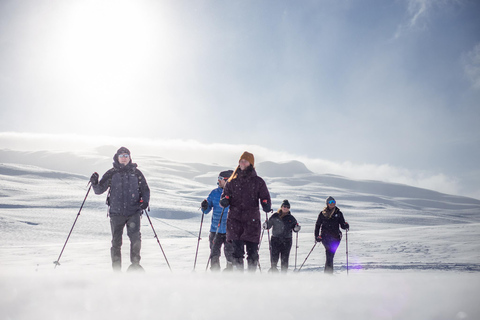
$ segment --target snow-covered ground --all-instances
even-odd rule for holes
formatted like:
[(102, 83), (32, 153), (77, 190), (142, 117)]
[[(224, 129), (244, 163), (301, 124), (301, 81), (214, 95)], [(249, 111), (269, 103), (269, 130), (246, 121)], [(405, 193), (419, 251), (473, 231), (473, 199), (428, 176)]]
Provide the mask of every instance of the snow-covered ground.
[[(313, 236), (314, 223), (327, 195), (335, 197), (351, 227), (348, 237), (349, 273), (346, 272), (346, 242), (344, 237), (335, 258), (335, 275), (323, 275), (324, 254), (322, 245), (317, 245), (300, 272), (295, 272), (295, 246), (290, 257), (291, 271), (286, 275), (268, 274), (268, 241), (264, 238), (260, 250), (261, 271), (254, 274), (213, 273), (204, 270), (208, 259), (208, 236), (210, 215), (205, 216), (196, 269), (192, 273), (201, 217), (199, 204), (216, 185), (216, 177), (221, 170), (230, 169), (218, 165), (181, 163), (154, 156), (133, 158), (145, 175), (152, 191), (150, 217), (171, 266), (170, 272), (146, 216), (142, 221), (142, 264), (146, 270), (145, 274), (113, 273), (109, 264), (110, 233), (104, 195), (89, 194), (58, 265), (54, 266), (87, 192), (88, 177), (94, 170), (102, 173), (111, 166), (111, 157), (103, 156), (82, 157), (70, 154), (57, 154), (46, 151), (35, 155), (23, 154), (19, 161), (0, 161), (0, 289), (0, 319), (149, 319), (157, 317), (165, 319), (240, 319), (257, 318), (280, 319), (460, 319), (477, 319), (480, 311), (477, 300), (480, 290), (480, 201), (402, 185), (370, 181), (356, 181), (338, 176), (313, 174), (300, 163), (258, 163), (257, 172), (267, 181), (275, 210), (285, 198), (290, 200), (293, 214), (303, 227), (298, 238), (297, 267), (301, 265), (314, 245)], [(124, 269), (128, 266), (129, 241), (125, 234), (123, 255)]]

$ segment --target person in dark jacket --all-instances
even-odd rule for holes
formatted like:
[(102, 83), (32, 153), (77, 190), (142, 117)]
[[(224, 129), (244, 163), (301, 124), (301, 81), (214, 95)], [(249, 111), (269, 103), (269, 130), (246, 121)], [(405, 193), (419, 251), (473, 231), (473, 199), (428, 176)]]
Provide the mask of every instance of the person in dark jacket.
[(297, 221), (290, 211), (290, 204), (288, 200), (284, 200), (279, 210), (270, 217), (263, 225), (263, 229), (269, 229), (273, 227), (271, 241), (271, 272), (278, 272), (277, 264), (281, 256), (281, 272), (287, 272), (288, 268), (290, 251), (292, 246), (292, 230), (297, 233), (301, 228)]
[(219, 201), (225, 185), (229, 177), (233, 174), (233, 170), (229, 170), (220, 172), (217, 183), (218, 187), (210, 192), (209, 196), (201, 202), (201, 207), (204, 214), (208, 214), (213, 208), (209, 238), (211, 253), (210, 252), (211, 266), (211, 270), (216, 271), (220, 270), (220, 257), (222, 244), (224, 247), (224, 252), (227, 263), (225, 270), (232, 270), (233, 266), (233, 249), (232, 244), (226, 241), (226, 225), (228, 213), (228, 207), (224, 208), (221, 207)]
[(234, 250), (233, 257), (234, 269), (239, 270), (244, 270), (244, 257), (246, 248), (248, 266), (248, 270), (254, 272), (257, 268), (259, 256), (258, 253), (258, 246), (260, 238), (261, 228), (259, 205), (260, 202), (264, 211), (271, 212), (271, 201), (269, 192), (265, 182), (262, 178), (258, 176), (254, 168), (254, 155), (245, 151), (240, 158), (239, 164), (225, 186), (220, 202), (222, 207), (226, 207), (230, 205), (228, 213), (227, 226), (227, 241), (232, 243)]
[(337, 206), (336, 208), (336, 200), (331, 196), (326, 199), (326, 206), (319, 214), (316, 222), (314, 234), (316, 242), (320, 242), (324, 245), (326, 254), (326, 259), (324, 273), (333, 273), (333, 259), (342, 237), (342, 233), (339, 227), (348, 231), (349, 229), (349, 224), (345, 220), (343, 214)]
[(133, 163), (131, 159), (130, 152), (126, 147), (120, 147), (113, 158), (113, 168), (107, 171), (99, 181), (99, 176), (96, 172), (92, 175), (90, 180), (95, 194), (103, 194), (108, 188), (107, 204), (109, 207), (109, 212), (112, 235), (111, 257), (113, 270), (121, 271), (121, 255), (122, 237), (125, 225), (127, 229), (127, 234), (130, 239), (130, 258), (131, 264), (128, 270), (143, 270), (140, 264), (141, 237), (140, 226), (142, 211), (148, 207), (150, 198), (150, 190), (144, 176), (141, 171), (137, 169), (137, 164)]

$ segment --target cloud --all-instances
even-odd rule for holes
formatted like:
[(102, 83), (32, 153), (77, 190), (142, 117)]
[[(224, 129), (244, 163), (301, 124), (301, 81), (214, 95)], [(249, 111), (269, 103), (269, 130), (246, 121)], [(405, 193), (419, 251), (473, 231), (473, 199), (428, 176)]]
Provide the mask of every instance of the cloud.
[(175, 161), (222, 165), (228, 167), (235, 167), (239, 157), (243, 151), (251, 151), (255, 156), (255, 162), (259, 163), (264, 161), (285, 162), (295, 160), (302, 162), (312, 171), (319, 174), (335, 174), (358, 180), (375, 180), (393, 183), (399, 183), (433, 190), (450, 194), (458, 194), (462, 192), (459, 179), (440, 173), (435, 173), (423, 171), (414, 171), (386, 164), (379, 165), (366, 163), (342, 162), (336, 162), (328, 160), (272, 150), (258, 145), (213, 143), (207, 144), (192, 140), (175, 140), (124, 138), (105, 136), (85, 136), (69, 134), (64, 135), (4, 132), (0, 134), (0, 149), (8, 149), (20, 151), (58, 151), (77, 153), (86, 156), (99, 153), (110, 158), (119, 146), (127, 146), (132, 152), (133, 157), (138, 159), (144, 156), (157, 156)]
[(471, 82), (474, 89), (480, 89), (480, 43), (478, 43), (472, 50), (465, 54), (462, 58), (464, 69), (466, 75)]

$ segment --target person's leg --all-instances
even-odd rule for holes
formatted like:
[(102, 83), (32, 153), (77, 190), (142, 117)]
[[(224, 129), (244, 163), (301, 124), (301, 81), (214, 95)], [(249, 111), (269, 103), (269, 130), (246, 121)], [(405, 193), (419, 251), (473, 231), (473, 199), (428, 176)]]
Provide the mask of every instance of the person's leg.
[(129, 216), (126, 224), (127, 226), (127, 234), (130, 239), (130, 260), (133, 265), (139, 265), (141, 258), (140, 254), (141, 246), (141, 234), (140, 230), (141, 222), (141, 217), (140, 212), (131, 216)]
[(122, 262), (121, 261), (121, 252), (122, 240), (123, 230), (126, 222), (125, 217), (121, 216), (110, 216), (111, 231), (112, 235), (111, 248), (111, 252), (112, 268), (116, 271), (120, 271)]
[(216, 233), (214, 232), (210, 232), (209, 238), (210, 244), (211, 254), (210, 252), (211, 266), (211, 270), (219, 270), (220, 268), (220, 258), (222, 241), (221, 236), (220, 234), (217, 234), (216, 240), (215, 237)]
[(244, 251), (245, 242), (241, 240), (234, 240), (232, 241), (233, 251), (233, 264), (234, 270), (238, 270), (243, 271), (244, 269), (244, 261), (245, 249)]
[(233, 266), (233, 246), (230, 242), (226, 241), (226, 234), (222, 234), (222, 236), (224, 247), (224, 253), (226, 260), (226, 269), (224, 270), (232, 270)]
[(278, 269), (278, 263), (280, 255), (281, 247), (281, 243), (280, 239), (276, 237), (272, 237), (271, 240), (271, 265), (272, 271), (277, 271)]
[(281, 256), (281, 268), (282, 272), (287, 272), (289, 263), (289, 258), (290, 252), (292, 245), (292, 238), (285, 238), (282, 245)]
[(251, 242), (249, 241), (245, 241), (247, 254), (248, 270), (252, 272), (255, 272), (258, 264), (259, 255), (258, 254), (258, 243)]

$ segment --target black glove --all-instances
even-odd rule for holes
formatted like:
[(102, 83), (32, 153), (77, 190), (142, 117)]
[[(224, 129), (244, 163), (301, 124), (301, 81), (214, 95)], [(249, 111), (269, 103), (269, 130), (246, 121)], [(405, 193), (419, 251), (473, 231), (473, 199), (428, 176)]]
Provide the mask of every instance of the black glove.
[(148, 208), (149, 204), (149, 203), (142, 200), (141, 199), (140, 204), (141, 209), (142, 209), (144, 210)]
[(225, 208), (229, 206), (230, 204), (229, 200), (229, 196), (225, 196), (227, 197), (223, 197), (220, 201), (221, 202), (219, 202), (222, 207)]
[(345, 230), (349, 231), (349, 225), (346, 221), (345, 224)]
[(96, 185), (98, 184), (99, 174), (96, 172), (95, 172), (91, 175), (90, 180), (90, 181), (92, 185)]
[(201, 207), (202, 211), (206, 211), (208, 208), (208, 202), (207, 200), (203, 200), (201, 203)]
[(263, 200), (261, 203), (262, 207), (264, 212), (270, 212), (271, 210), (271, 206), (268, 202), (268, 200)]
[(322, 242), (322, 238), (320, 234), (319, 236), (315, 237), (315, 242)]

